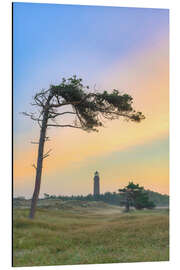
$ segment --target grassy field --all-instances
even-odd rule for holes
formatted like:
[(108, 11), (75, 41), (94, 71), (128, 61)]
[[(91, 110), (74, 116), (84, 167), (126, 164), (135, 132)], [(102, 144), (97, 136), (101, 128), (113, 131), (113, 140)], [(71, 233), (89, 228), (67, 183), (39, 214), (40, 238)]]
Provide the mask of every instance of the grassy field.
[(162, 261), (169, 261), (169, 228), (168, 224), (169, 220), (168, 209), (162, 209), (135, 211), (124, 214), (121, 207), (108, 205), (100, 202), (83, 203), (69, 202), (66, 204), (56, 201), (51, 204), (50, 202), (39, 205), (35, 220), (29, 220), (28, 217), (29, 210), (27, 205), (26, 208), (20, 207), (14, 208), (13, 233), (13, 266), (30, 266), (80, 264), (129, 262)]

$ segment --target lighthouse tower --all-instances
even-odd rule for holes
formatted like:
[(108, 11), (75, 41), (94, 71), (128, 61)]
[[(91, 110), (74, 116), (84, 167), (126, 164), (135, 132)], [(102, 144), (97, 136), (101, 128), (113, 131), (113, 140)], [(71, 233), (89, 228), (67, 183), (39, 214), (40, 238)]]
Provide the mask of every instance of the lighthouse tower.
[(97, 195), (101, 194), (100, 193), (100, 189), (99, 182), (100, 178), (99, 177), (99, 173), (96, 171), (94, 175), (94, 196)]

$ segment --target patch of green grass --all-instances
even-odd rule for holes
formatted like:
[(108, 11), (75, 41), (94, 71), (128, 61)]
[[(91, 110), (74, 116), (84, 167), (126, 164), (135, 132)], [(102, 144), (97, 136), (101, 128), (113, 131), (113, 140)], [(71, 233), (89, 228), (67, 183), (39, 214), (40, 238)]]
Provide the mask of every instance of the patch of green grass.
[(38, 208), (34, 221), (28, 218), (28, 209), (20, 209), (16, 208), (14, 211), (13, 236), (13, 262), (14, 266), (28, 266), (77, 264), (108, 263), (148, 261), (165, 261), (169, 260), (169, 221), (168, 212), (163, 210), (133, 211), (125, 214), (120, 211), (116, 213), (112, 212), (105, 213), (105, 209), (100, 208), (95, 210), (91, 209), (88, 212), (86, 208), (78, 212), (69, 210), (58, 210)]

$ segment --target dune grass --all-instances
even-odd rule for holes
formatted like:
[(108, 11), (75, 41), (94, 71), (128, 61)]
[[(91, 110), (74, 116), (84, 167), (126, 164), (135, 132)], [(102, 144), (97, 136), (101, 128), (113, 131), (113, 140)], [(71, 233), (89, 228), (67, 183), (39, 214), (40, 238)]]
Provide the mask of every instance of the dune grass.
[(110, 211), (106, 214), (101, 208), (91, 209), (84, 209), (76, 211), (72, 210), (55, 209), (47, 209), (39, 208), (36, 214), (36, 218), (33, 220), (28, 219), (28, 209), (18, 209), (14, 209), (13, 234), (13, 266), (30, 266), (88, 264), (128, 262), (165, 261), (169, 260), (169, 234), (168, 223), (169, 219), (167, 210), (134, 211), (127, 214)]

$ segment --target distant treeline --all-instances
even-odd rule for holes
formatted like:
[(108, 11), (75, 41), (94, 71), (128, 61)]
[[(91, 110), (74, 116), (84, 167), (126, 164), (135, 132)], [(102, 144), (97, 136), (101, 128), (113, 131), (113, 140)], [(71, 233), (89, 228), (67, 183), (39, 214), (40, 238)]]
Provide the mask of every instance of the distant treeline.
[[(65, 201), (66, 200), (70, 200), (89, 201), (102, 201), (110, 204), (117, 205), (124, 205), (124, 200), (123, 195), (120, 194), (115, 192), (106, 192), (106, 193), (94, 196), (95, 195), (89, 194), (85, 196), (81, 195), (64, 196), (60, 195), (58, 196), (54, 195), (50, 195), (45, 193), (44, 196), (45, 199), (60, 199)], [(150, 201), (154, 202), (156, 206), (168, 206), (169, 204), (169, 196), (167, 195), (163, 195), (159, 193), (148, 190), (145, 191), (148, 193), (148, 194)]]

